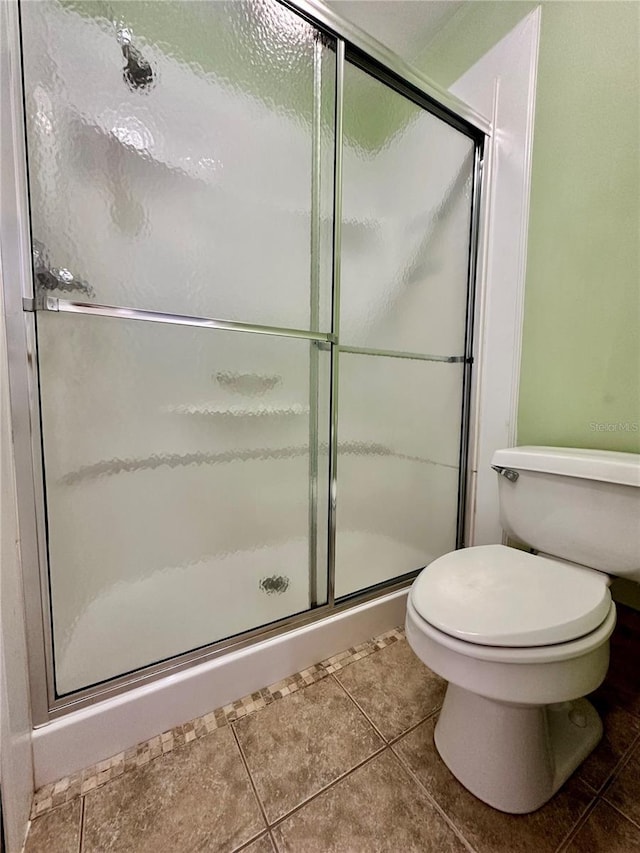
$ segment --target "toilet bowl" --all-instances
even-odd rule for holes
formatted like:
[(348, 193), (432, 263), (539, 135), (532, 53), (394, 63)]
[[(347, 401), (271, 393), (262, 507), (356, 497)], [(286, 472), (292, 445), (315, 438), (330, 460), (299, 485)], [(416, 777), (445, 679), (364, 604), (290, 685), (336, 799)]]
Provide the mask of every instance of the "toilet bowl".
[(601, 685), (609, 663), (609, 638), (615, 626), (616, 612), (609, 591), (610, 575), (621, 575), (640, 582), (640, 535), (636, 521), (640, 514), (640, 457), (630, 454), (550, 448), (516, 448), (495, 453), (493, 462), (499, 475), (500, 520), (509, 534), (545, 552), (534, 554), (501, 545), (476, 546), (446, 554), (427, 566), (414, 582), (407, 601), (406, 638), (419, 658), (449, 683), (434, 735), (437, 751), (457, 779), (478, 798), (500, 810), (512, 813), (532, 812), (547, 802), (601, 739), (602, 724), (593, 706), (583, 697)]

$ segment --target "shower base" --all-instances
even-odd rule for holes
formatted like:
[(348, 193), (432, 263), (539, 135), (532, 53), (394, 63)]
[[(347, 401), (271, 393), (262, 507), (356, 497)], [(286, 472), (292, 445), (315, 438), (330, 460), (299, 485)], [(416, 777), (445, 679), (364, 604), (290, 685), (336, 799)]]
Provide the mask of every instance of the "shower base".
[[(212, 557), (184, 565), (169, 566), (130, 581), (120, 581), (107, 587), (76, 616), (66, 620), (70, 627), (65, 635), (61, 629), (56, 634), (65, 637), (56, 650), (56, 672), (58, 692), (63, 695), (143, 667), (309, 610), (311, 587), (308, 572), (308, 545), (305, 539)], [(423, 566), (435, 556), (384, 535), (360, 531), (345, 531), (339, 539), (335, 591), (337, 598), (391, 579), (399, 573)], [(320, 604), (326, 601), (326, 579), (319, 571), (315, 597)]]

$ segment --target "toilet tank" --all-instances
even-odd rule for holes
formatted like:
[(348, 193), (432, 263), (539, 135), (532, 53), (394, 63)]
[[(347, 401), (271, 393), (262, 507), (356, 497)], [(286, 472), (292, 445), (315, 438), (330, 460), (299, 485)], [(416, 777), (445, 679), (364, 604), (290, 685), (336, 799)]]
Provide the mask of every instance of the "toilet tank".
[(640, 455), (620, 452), (551, 447), (524, 446), (495, 451), (491, 465), (498, 471), (500, 519), (503, 529), (511, 536), (540, 552), (590, 567), (609, 574), (640, 582)]

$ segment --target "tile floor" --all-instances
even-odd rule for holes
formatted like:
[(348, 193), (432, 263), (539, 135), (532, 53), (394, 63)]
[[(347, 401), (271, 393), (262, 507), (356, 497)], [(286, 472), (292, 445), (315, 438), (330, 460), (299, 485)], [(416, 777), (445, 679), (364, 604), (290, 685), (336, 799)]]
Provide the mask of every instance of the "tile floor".
[(417, 661), (403, 638), (247, 715), (176, 748), (34, 819), (27, 841), (26, 853), (77, 853), (136, 852), (245, 851), (249, 853), (411, 853), (463, 853), (468, 850), (477, 853), (631, 853), (640, 847), (640, 613), (620, 607), (608, 679), (592, 698), (604, 720), (605, 739), (549, 804), (531, 815), (512, 816), (499, 813), (472, 797), (452, 776), (436, 754), (432, 734), (446, 684)]

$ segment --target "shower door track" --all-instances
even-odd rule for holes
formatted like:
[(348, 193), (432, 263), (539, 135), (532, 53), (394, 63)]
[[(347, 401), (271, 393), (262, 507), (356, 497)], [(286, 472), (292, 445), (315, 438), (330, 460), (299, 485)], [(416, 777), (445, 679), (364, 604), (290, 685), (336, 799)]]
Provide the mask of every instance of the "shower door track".
[[(484, 142), (491, 134), (490, 121), (416, 71), (382, 45), (316, 0), (278, 0), (336, 40), (336, 86), (333, 253), (333, 325), (330, 333), (240, 323), (204, 317), (191, 317), (45, 297), (39, 305), (34, 290), (31, 254), (24, 97), (18, 0), (0, 3), (0, 66), (2, 149), (0, 164), (3, 204), (0, 237), (6, 331), (9, 356), (10, 393), (27, 626), (33, 720), (36, 726), (158, 678), (316, 621), (408, 586), (420, 569), (344, 597), (335, 599), (336, 471), (337, 449), (337, 396), (340, 352), (464, 363), (457, 543), (462, 546), (467, 473), (466, 468), (471, 391), (472, 341)], [(55, 695), (47, 546), (47, 538), (35, 322), (35, 309), (69, 312), (306, 339), (331, 350), (331, 407), (329, 472), (328, 596), (325, 604), (156, 663), (63, 696)], [(468, 279), (465, 353), (448, 356), (428, 355), (338, 346), (340, 268), (342, 120), (344, 69), (347, 59), (474, 140), (475, 148)], [(310, 459), (311, 502), (317, 488)], [(310, 599), (313, 606), (314, 566), (310, 567)]]

